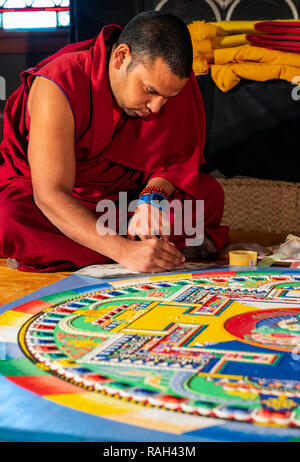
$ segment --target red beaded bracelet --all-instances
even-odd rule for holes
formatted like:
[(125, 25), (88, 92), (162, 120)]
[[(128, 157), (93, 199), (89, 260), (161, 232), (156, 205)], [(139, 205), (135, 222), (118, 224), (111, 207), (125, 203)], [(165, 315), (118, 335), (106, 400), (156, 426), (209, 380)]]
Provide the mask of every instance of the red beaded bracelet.
[(167, 192), (163, 189), (154, 185), (149, 185), (151, 186), (146, 186), (141, 192), (139, 195), (139, 197), (140, 197), (146, 194), (150, 194), (153, 192), (159, 193), (162, 194), (168, 201), (168, 196)]

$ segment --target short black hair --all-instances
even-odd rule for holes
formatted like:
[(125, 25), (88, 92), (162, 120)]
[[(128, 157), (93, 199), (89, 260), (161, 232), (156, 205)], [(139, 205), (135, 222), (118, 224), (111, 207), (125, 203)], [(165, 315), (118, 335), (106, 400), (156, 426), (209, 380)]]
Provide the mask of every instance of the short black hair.
[(153, 62), (156, 58), (162, 58), (174, 74), (180, 78), (185, 78), (190, 76), (192, 70), (193, 58), (193, 49), (189, 31), (185, 23), (178, 17), (170, 14), (166, 14), (156, 11), (147, 11), (139, 14), (132, 19), (124, 28), (115, 44), (116, 47), (125, 42), (130, 48), (132, 59), (127, 68), (128, 72), (134, 68), (139, 63)]

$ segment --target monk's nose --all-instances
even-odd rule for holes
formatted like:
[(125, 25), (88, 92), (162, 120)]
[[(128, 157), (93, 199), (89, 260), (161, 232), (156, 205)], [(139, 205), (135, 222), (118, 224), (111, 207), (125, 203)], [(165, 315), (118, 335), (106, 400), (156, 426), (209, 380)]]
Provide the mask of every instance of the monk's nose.
[(167, 101), (167, 98), (161, 97), (162, 96), (158, 96), (154, 98), (145, 106), (153, 113), (157, 113)]

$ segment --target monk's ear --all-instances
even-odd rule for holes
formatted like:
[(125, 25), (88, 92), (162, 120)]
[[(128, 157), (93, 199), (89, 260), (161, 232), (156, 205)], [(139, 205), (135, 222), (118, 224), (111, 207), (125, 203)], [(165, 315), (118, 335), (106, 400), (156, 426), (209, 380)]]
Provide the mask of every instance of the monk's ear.
[(112, 57), (114, 66), (116, 69), (120, 69), (123, 64), (127, 65), (131, 59), (131, 55), (130, 48), (127, 44), (121, 44), (113, 51), (113, 55)]

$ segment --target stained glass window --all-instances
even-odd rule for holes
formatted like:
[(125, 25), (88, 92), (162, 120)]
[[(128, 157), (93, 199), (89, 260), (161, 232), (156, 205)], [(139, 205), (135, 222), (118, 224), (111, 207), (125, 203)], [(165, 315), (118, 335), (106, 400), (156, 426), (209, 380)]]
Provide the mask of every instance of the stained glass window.
[(68, 27), (70, 23), (70, 0), (0, 0), (0, 30), (15, 30), (46, 29), (55, 29)]

